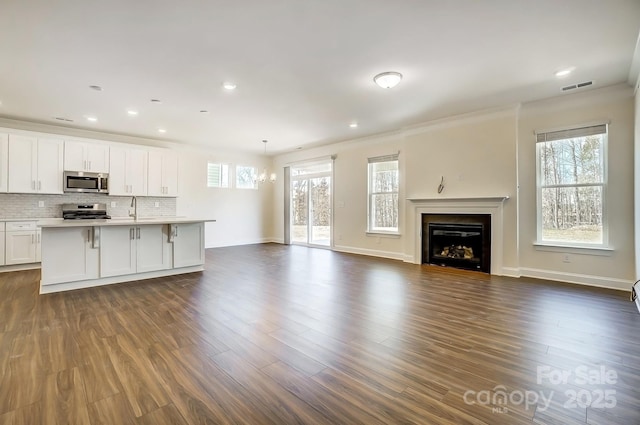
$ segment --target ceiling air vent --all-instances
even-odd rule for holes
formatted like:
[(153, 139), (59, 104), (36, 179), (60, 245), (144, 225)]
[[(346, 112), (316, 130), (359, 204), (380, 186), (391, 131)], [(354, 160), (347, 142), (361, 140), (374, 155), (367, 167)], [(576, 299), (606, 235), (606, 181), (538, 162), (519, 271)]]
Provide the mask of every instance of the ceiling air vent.
[(586, 81), (588, 82), (584, 82), (567, 86), (562, 88), (562, 91), (566, 91), (584, 87), (589, 86), (593, 84), (593, 81)]
[(62, 117), (54, 117), (55, 120), (63, 121), (68, 122), (73, 122), (73, 120), (71, 119), (66, 118)]

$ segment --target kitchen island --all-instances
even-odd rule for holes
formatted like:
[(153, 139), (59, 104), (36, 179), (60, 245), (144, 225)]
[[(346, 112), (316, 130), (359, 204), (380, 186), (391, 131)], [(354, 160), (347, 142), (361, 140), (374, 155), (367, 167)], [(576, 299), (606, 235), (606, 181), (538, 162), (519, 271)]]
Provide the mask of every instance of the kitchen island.
[(42, 294), (159, 277), (202, 271), (204, 270), (204, 223), (213, 220), (178, 217), (156, 217), (152, 218), (124, 218), (80, 220), (47, 219), (36, 222), (42, 231), (41, 246), (42, 250), (40, 292)]

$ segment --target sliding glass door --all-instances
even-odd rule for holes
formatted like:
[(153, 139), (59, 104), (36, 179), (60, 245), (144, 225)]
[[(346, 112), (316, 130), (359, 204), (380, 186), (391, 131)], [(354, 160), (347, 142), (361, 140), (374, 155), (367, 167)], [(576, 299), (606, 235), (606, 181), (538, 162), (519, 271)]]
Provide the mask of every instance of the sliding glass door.
[(331, 232), (332, 214), (332, 161), (300, 165), (291, 167), (291, 207), (290, 216), (291, 242), (295, 244), (330, 247), (332, 241)]

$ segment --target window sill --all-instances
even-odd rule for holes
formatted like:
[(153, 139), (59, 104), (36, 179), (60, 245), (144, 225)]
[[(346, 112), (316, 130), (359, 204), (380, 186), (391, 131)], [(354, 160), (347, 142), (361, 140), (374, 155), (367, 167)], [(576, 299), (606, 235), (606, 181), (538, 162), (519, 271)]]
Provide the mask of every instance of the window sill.
[(607, 246), (589, 246), (579, 245), (563, 244), (548, 242), (534, 242), (533, 244), (535, 249), (540, 251), (557, 252), (589, 255), (606, 256), (611, 256), (615, 250)]
[(375, 231), (367, 231), (366, 234), (368, 236), (379, 236), (393, 238), (398, 238), (402, 236), (401, 233), (397, 232), (393, 232)]

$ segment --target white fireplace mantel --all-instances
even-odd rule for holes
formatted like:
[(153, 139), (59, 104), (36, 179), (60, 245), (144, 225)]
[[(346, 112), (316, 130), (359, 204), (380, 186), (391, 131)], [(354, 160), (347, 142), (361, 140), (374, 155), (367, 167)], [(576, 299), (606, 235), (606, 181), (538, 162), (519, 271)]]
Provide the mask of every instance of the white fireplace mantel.
[(443, 197), (433, 198), (407, 198), (408, 201), (415, 202), (454, 202), (458, 201), (463, 202), (503, 202), (509, 199), (509, 196), (494, 196), (490, 197), (463, 197), (449, 198)]
[(505, 201), (509, 199), (509, 196), (487, 196), (485, 197), (466, 197), (450, 198), (440, 197), (436, 198), (416, 197), (407, 198), (413, 206), (415, 228), (414, 255), (413, 259), (416, 264), (421, 264), (422, 248), (422, 214), (491, 214), (491, 274), (502, 275), (503, 251), (503, 206)]

